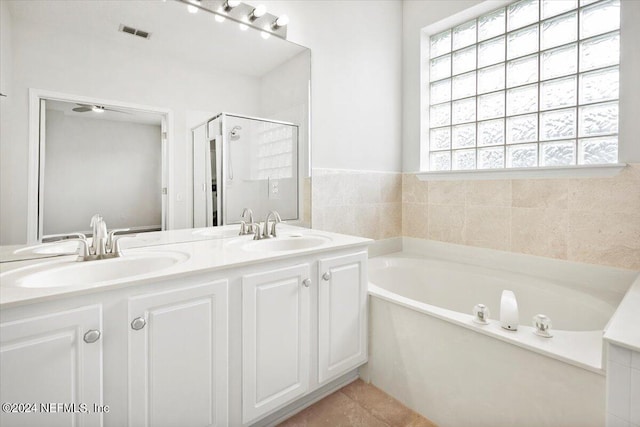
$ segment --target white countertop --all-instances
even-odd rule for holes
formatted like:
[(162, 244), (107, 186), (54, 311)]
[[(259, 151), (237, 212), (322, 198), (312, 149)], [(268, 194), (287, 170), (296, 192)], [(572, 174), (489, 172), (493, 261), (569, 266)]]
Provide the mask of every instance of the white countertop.
[(627, 292), (610, 321), (605, 330), (604, 339), (614, 344), (622, 346), (638, 352), (640, 352), (640, 274)]
[[(319, 246), (303, 249), (287, 251), (249, 251), (242, 249), (243, 242), (252, 242), (252, 236), (237, 236), (238, 225), (219, 228), (235, 231), (236, 236), (227, 238), (198, 236), (192, 241), (184, 241), (187, 237), (194, 236), (194, 229), (147, 233), (141, 236), (143, 240), (129, 239), (128, 249), (123, 249), (123, 259), (128, 255), (169, 252), (181, 254), (188, 259), (169, 267), (143, 274), (119, 279), (94, 283), (60, 287), (37, 287), (31, 288), (15, 286), (3, 282), (2, 276), (14, 270), (47, 264), (58, 266), (75, 265), (76, 255), (51, 257), (46, 259), (6, 262), (0, 264), (0, 307), (5, 308), (25, 304), (136, 285), (159, 279), (170, 279), (182, 275), (245, 265), (265, 261), (282, 259), (293, 256), (314, 254), (331, 250), (368, 245), (372, 240), (364, 238), (279, 224), (279, 236), (286, 237), (294, 235), (327, 237), (327, 242)], [(85, 263), (99, 263), (104, 261), (85, 261)]]

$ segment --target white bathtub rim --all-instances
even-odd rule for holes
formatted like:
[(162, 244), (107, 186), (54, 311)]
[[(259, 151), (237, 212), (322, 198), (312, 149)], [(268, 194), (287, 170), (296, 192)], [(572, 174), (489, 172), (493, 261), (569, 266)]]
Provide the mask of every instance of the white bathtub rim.
[(454, 324), (512, 345), (523, 348), (560, 361), (601, 375), (605, 375), (602, 355), (603, 343), (602, 336), (604, 331), (571, 331), (553, 330), (554, 337), (546, 338), (536, 335), (532, 326), (520, 325), (517, 331), (508, 331), (503, 329), (497, 320), (489, 319), (489, 325), (480, 325), (473, 322), (471, 314), (461, 313), (417, 301), (389, 291), (369, 282), (369, 295)]
[(406, 237), (402, 237), (402, 254), (424, 256), (428, 258), (471, 265), (525, 275), (567, 284), (573, 283), (585, 288), (605, 289), (620, 295), (621, 300), (638, 276), (638, 271), (600, 265), (582, 263), (538, 256), (463, 245), (424, 239)]

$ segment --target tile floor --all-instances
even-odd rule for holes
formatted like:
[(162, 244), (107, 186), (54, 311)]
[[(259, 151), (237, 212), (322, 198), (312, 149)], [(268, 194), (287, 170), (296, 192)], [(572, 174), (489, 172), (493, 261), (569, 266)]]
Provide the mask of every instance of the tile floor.
[(283, 423), (279, 427), (415, 427), (438, 427), (425, 418), (409, 409), (393, 398), (377, 388), (359, 379), (344, 387), (302, 411)]

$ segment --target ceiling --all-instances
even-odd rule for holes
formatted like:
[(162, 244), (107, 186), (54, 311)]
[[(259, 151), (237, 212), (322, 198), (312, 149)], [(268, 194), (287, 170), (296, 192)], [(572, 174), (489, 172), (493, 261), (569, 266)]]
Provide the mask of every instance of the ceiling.
[[(227, 20), (221, 23), (214, 20), (214, 15), (202, 10), (194, 14), (187, 12), (187, 6), (176, 1), (122, 0), (28, 0), (2, 0), (8, 3), (13, 25), (18, 25), (22, 22), (29, 22), (43, 29), (58, 33), (65, 32), (86, 39), (88, 44), (93, 39), (109, 40), (122, 45), (130, 45), (138, 49), (161, 53), (174, 60), (183, 60), (198, 66), (209, 67), (255, 77), (262, 76), (306, 49), (294, 43), (273, 36), (265, 40), (260, 36), (260, 32), (251, 28), (241, 32), (237, 23)], [(148, 40), (118, 31), (122, 24), (149, 32), (152, 36)]]
[(85, 112), (76, 112), (72, 110), (80, 105), (75, 103), (60, 101), (46, 100), (46, 109), (62, 112), (65, 116), (89, 119), (94, 119), (134, 123), (152, 125), (161, 125), (162, 115), (158, 113), (149, 113), (136, 110), (117, 107), (106, 107), (116, 111), (107, 110), (100, 112), (89, 111)]

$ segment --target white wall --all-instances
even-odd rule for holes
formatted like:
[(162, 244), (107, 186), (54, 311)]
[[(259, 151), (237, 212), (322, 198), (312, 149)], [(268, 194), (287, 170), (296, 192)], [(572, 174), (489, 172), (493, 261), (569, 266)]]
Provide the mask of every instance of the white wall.
[(290, 17), (288, 40), (307, 46), (312, 52), (311, 142), (313, 168), (329, 168), (382, 171), (401, 171), (401, 49), (402, 1), (292, 1), (272, 0), (265, 2), (270, 12), (276, 15), (286, 14)]
[[(467, 9), (485, 2), (478, 0), (431, 0), (427, 1), (413, 0), (403, 0), (403, 7), (403, 114), (402, 119), (403, 129), (402, 155), (404, 172), (419, 171), (420, 151), (420, 35), (421, 29)], [(634, 163), (640, 161), (640, 145), (637, 141), (640, 133), (640, 121), (636, 118), (640, 110), (640, 83), (637, 77), (637, 71), (640, 67), (640, 51), (637, 44), (640, 39), (640, 2), (636, 0), (622, 0), (621, 18), (620, 103), (620, 144), (619, 157), (621, 162)], [(496, 8), (501, 6), (505, 2), (493, 0)]]
[[(116, 45), (97, 39), (91, 42), (70, 35), (50, 34), (40, 28), (20, 22), (13, 22), (13, 60), (12, 109), (6, 108), (3, 99), (2, 124), (0, 139), (0, 156), (2, 160), (0, 201), (4, 214), (0, 227), (0, 244), (24, 243), (26, 238), (28, 131), (28, 87), (97, 98), (172, 109), (174, 145), (170, 157), (175, 169), (169, 181), (169, 193), (176, 204), (169, 223), (174, 228), (189, 227), (192, 219), (191, 154), (190, 126), (198, 124), (191, 119), (202, 119), (204, 112), (238, 111), (250, 115), (258, 115), (259, 82), (255, 78), (203, 69), (199, 66), (180, 62), (146, 51), (143, 46)], [(3, 3), (2, 20), (7, 17)]]
[(59, 111), (47, 110), (46, 119), (44, 218), (44, 235), (90, 230), (88, 219), (95, 213), (100, 213), (110, 228), (161, 226), (162, 149), (160, 125), (154, 125), (71, 116), (66, 115)]

